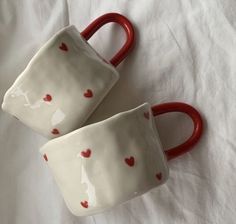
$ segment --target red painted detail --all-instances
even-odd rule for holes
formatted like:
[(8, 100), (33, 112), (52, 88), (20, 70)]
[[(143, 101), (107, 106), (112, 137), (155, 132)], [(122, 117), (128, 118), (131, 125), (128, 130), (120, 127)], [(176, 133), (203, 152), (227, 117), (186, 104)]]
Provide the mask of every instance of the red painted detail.
[(87, 151), (82, 151), (81, 154), (81, 156), (86, 157), (84, 158), (89, 158), (91, 155), (91, 150), (89, 149), (85, 150)]
[(46, 94), (44, 98), (43, 99), (44, 101), (49, 102), (52, 100), (52, 96), (50, 94)]
[(68, 46), (64, 43), (62, 42), (60, 46), (58, 47), (63, 51), (68, 51)]
[(59, 130), (55, 128), (50, 132), (55, 135), (56, 135), (60, 134)]
[(88, 208), (88, 202), (87, 201), (84, 201), (80, 202), (81, 206), (85, 207), (83, 208)]
[(90, 98), (93, 97), (93, 93), (92, 90), (89, 89), (88, 88), (84, 94), (84, 97)]
[(181, 112), (187, 114), (192, 120), (194, 125), (194, 129), (192, 135), (183, 143), (177, 146), (172, 148), (165, 151), (166, 157), (167, 155), (167, 160), (170, 160), (179, 156), (191, 150), (194, 145), (198, 142), (202, 134), (203, 128), (203, 122), (201, 116), (197, 110), (191, 106), (187, 104), (178, 102), (173, 102), (171, 103), (166, 103), (158, 105), (153, 106), (152, 108), (153, 116), (161, 115), (162, 114), (172, 112)]
[(160, 180), (162, 179), (162, 173), (160, 172), (161, 173), (157, 173), (156, 176), (157, 179)]
[(43, 158), (46, 160), (44, 161), (48, 161), (47, 155), (45, 154), (44, 153)]
[(128, 158), (125, 158), (125, 163), (130, 166), (132, 166), (130, 167), (134, 166), (135, 162), (135, 160), (133, 156), (132, 156)]
[(119, 64), (125, 59), (132, 48), (133, 48), (135, 40), (135, 35), (133, 26), (129, 20), (125, 17), (124, 16), (117, 13), (109, 13), (102, 16), (101, 16), (95, 20), (85, 29), (81, 32), (81, 34), (84, 38), (85, 40), (89, 40), (92, 35), (105, 24), (112, 22), (119, 24), (125, 31), (126, 35), (126, 42), (113, 58), (110, 61), (111, 64), (116, 67)]

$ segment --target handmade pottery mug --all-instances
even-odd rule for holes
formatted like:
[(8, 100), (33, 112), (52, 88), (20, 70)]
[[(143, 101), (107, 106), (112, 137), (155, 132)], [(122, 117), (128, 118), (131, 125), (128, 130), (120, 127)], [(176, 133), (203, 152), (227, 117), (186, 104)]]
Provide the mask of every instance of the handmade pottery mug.
[[(146, 103), (138, 107), (129, 111), (123, 112), (105, 120), (81, 128), (63, 136), (52, 140), (45, 144), (40, 150), (44, 158), (47, 162), (61, 191), (67, 206), (74, 215), (81, 216), (91, 215), (105, 210), (138, 196), (163, 183), (168, 179), (168, 168), (167, 161), (176, 157), (190, 150), (193, 145), (199, 140), (202, 132), (202, 120), (200, 114), (192, 107), (183, 103), (168, 103), (155, 106), (151, 108), (149, 104)], [(190, 116), (194, 124), (193, 134), (186, 142), (174, 148), (164, 151), (157, 132), (153, 116), (168, 112), (183, 112)]]
[[(79, 33), (75, 26), (69, 26), (61, 30), (48, 41), (36, 54), (25, 69), (6, 93), (3, 100), (2, 108), (36, 131), (49, 138), (53, 138), (70, 132), (81, 126), (91, 114), (116, 82), (118, 81), (119, 75), (115, 68), (127, 55), (133, 46), (134, 40), (134, 30), (132, 25), (128, 19), (121, 15), (116, 13), (109, 13), (100, 17), (90, 24), (83, 32)], [(100, 27), (110, 22), (115, 22), (122, 26), (126, 33), (127, 38), (125, 43), (115, 56), (108, 63), (89, 45), (87, 41)]]

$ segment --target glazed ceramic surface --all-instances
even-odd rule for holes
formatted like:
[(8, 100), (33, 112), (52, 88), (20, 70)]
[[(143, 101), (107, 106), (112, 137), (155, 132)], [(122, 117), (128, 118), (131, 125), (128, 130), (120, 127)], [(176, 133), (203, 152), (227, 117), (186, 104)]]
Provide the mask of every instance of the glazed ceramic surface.
[(142, 194), (166, 181), (168, 177), (168, 169), (166, 160), (159, 138), (149, 104), (145, 103), (137, 108), (126, 112), (121, 113), (103, 121), (83, 127), (73, 132), (58, 138), (52, 140), (42, 147), (40, 151), (43, 155), (49, 166), (61, 191), (65, 201), (72, 213), (78, 216), (90, 215), (110, 208)]
[(96, 53), (94, 49), (86, 42), (74, 26), (68, 26), (54, 36), (41, 48), (5, 95), (2, 108), (36, 131), (49, 138), (54, 138), (72, 131), (81, 126), (108, 92), (118, 79), (119, 75), (112, 65), (108, 63)]

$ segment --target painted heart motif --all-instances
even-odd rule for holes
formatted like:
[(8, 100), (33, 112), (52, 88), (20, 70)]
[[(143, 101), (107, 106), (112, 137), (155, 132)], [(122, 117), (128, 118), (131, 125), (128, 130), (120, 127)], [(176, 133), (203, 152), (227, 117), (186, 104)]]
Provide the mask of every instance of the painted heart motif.
[(84, 201), (80, 202), (81, 206), (85, 207), (83, 208), (88, 208), (88, 202), (87, 201)]
[(45, 153), (43, 156), (46, 162), (47, 161), (48, 161), (47, 155)]
[(56, 135), (60, 134), (59, 130), (55, 128), (50, 132), (55, 135)]
[(44, 98), (43, 99), (44, 101), (49, 102), (52, 100), (52, 96), (50, 94), (46, 94)]
[(81, 157), (82, 156), (86, 158), (89, 158), (91, 154), (91, 150), (89, 149), (85, 150), (87, 151), (82, 151), (81, 153)]
[(66, 44), (62, 42), (60, 46), (58, 47), (63, 51), (68, 51), (68, 48)]
[(144, 112), (144, 114), (143, 114), (145, 118), (149, 120), (150, 118), (150, 113), (148, 112)]
[(127, 165), (132, 167), (133, 165), (134, 167), (135, 161), (135, 160), (133, 156), (132, 156), (128, 158), (125, 158), (125, 162)]
[(162, 173), (160, 172), (161, 173), (157, 173), (156, 176), (157, 179), (160, 180), (162, 179)]
[(93, 93), (92, 90), (89, 89), (88, 88), (84, 94), (85, 97), (89, 98), (93, 97)]

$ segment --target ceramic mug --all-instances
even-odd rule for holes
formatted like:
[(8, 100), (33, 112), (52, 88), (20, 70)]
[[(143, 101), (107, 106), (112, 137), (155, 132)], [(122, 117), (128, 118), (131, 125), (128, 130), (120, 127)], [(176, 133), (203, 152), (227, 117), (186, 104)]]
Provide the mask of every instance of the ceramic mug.
[[(53, 139), (44, 145), (40, 150), (44, 158), (47, 162), (63, 195), (65, 201), (69, 209), (74, 215), (81, 216), (91, 215), (105, 210), (138, 196), (163, 183), (168, 179), (168, 168), (167, 161), (176, 157), (190, 150), (193, 145), (199, 140), (202, 132), (202, 120), (200, 114), (192, 107), (186, 104), (180, 103), (170, 103), (158, 105), (151, 108), (149, 104), (146, 103), (138, 107), (129, 111), (123, 112), (105, 120), (81, 128), (61, 137)], [(194, 124), (193, 134), (186, 142), (174, 148), (164, 151), (155, 125), (154, 116), (168, 112), (183, 112), (190, 116)]]
[[(90, 24), (83, 32), (79, 33), (75, 26), (69, 26), (63, 29), (56, 34), (40, 49), (14, 83), (6, 93), (3, 100), (2, 108), (36, 131), (49, 138), (53, 138), (71, 132), (82, 125), (95, 109), (119, 78), (119, 74), (115, 68), (127, 55), (133, 46), (134, 40), (134, 30), (132, 25), (128, 19), (121, 15), (116, 13), (109, 13), (100, 17)], [(103, 59), (88, 43), (87, 41), (100, 27), (110, 22), (118, 23), (125, 31), (127, 39), (124, 45), (112, 59), (108, 62)]]

